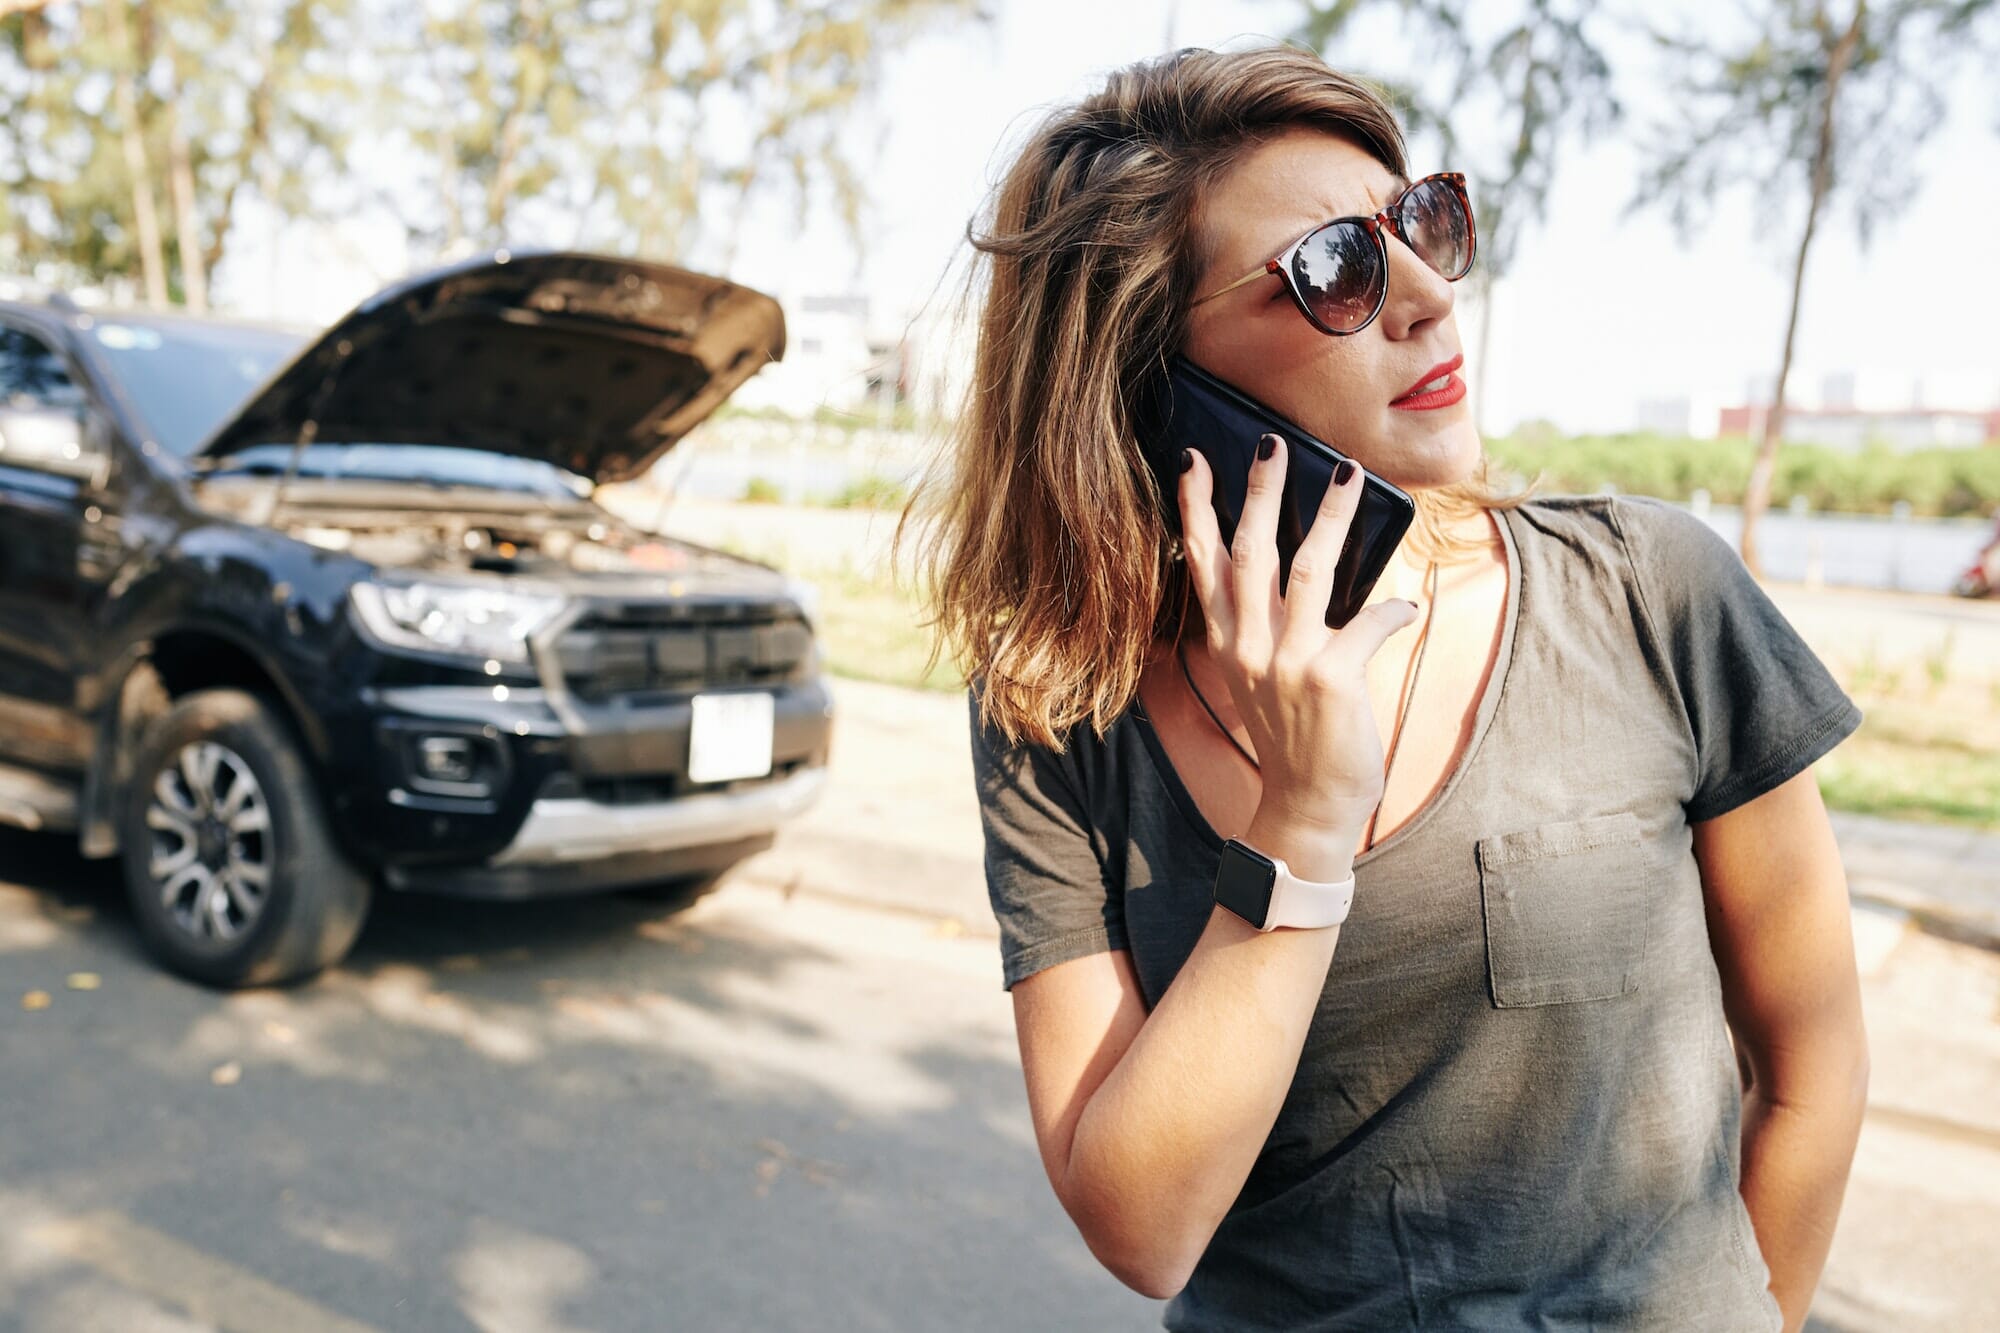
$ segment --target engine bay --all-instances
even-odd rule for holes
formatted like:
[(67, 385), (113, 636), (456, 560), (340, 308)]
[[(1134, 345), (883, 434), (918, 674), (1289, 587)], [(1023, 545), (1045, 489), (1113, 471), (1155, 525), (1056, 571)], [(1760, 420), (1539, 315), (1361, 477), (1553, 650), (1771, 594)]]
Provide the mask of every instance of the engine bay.
[(403, 495), (396, 504), (362, 503), (330, 493), (338, 488), (295, 483), (277, 505), (269, 482), (219, 478), (200, 487), (204, 507), (232, 518), (271, 527), (320, 549), (343, 553), (384, 568), (551, 576), (558, 574), (673, 574), (741, 567), (738, 561), (683, 541), (638, 531), (592, 503), (547, 504), (532, 497), (481, 496), (486, 505), (462, 496)]

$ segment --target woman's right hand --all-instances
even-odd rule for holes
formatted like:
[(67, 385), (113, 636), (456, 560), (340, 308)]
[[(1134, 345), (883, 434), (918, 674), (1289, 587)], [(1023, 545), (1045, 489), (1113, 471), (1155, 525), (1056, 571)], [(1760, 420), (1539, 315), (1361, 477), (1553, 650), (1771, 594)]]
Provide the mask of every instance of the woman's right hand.
[(1383, 749), (1369, 701), (1365, 666), (1390, 635), (1415, 621), (1416, 605), (1400, 598), (1374, 602), (1337, 631), (1324, 624), (1334, 571), (1359, 501), (1364, 473), (1358, 464), (1337, 472), (1292, 562), (1285, 595), (1281, 597), (1275, 534), (1283, 499), (1288, 450), (1277, 436), (1265, 435), (1251, 466), (1243, 509), (1231, 545), (1224, 548), (1212, 504), (1212, 472), (1200, 451), (1187, 450), (1178, 490), (1185, 557), (1206, 620), (1208, 652), (1225, 678), (1258, 760), (1264, 788), (1245, 841), (1290, 862), (1294, 871), (1307, 879), (1341, 878), (1383, 790)]

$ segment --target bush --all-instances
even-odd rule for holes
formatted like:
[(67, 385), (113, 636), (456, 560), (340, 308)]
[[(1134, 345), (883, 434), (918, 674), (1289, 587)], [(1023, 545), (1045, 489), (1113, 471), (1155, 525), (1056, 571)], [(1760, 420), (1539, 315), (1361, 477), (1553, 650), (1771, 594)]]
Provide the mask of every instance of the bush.
[(852, 508), (885, 509), (899, 507), (908, 497), (907, 488), (900, 483), (883, 476), (871, 474), (851, 482), (832, 498), (833, 507)]
[[(1773, 479), (1772, 506), (1783, 507), (1800, 495), (1814, 511), (1887, 513), (1897, 501), (1907, 501), (1913, 514), (1944, 517), (1983, 516), (2000, 506), (2000, 448), (1939, 448), (1902, 453), (1875, 446), (1854, 453), (1815, 445), (1787, 443), (1780, 450)], [(1488, 451), (1497, 469), (1523, 482), (1540, 474), (1546, 493), (1597, 493), (1607, 488), (1684, 502), (1703, 488), (1717, 504), (1741, 504), (1756, 446), (1742, 439), (1705, 440), (1679, 439), (1637, 434), (1559, 439), (1510, 437), (1489, 441)]]
[(746, 483), (741, 499), (747, 503), (779, 503), (782, 499), (782, 491), (777, 483), (765, 477), (753, 476)]

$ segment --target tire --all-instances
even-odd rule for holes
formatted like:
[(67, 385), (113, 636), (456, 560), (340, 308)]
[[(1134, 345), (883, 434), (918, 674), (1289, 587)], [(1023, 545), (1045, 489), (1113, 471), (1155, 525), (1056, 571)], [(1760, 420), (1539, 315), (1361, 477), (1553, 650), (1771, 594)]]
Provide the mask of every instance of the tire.
[(187, 694), (146, 731), (121, 808), (121, 861), (135, 920), (149, 951), (170, 970), (201, 983), (226, 988), (282, 984), (306, 979), (345, 957), (365, 921), (372, 891), (372, 880), (348, 860), (334, 841), (313, 777), (292, 734), (267, 702), (240, 689), (216, 689)]

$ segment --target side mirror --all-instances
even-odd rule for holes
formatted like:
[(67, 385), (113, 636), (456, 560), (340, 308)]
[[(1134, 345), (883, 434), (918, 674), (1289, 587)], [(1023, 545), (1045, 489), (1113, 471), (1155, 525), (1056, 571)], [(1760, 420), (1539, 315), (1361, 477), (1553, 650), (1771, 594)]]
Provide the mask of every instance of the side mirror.
[(57, 475), (89, 484), (101, 483), (108, 459), (85, 443), (82, 417), (74, 411), (48, 408), (14, 409), (0, 407), (0, 466), (9, 466)]

